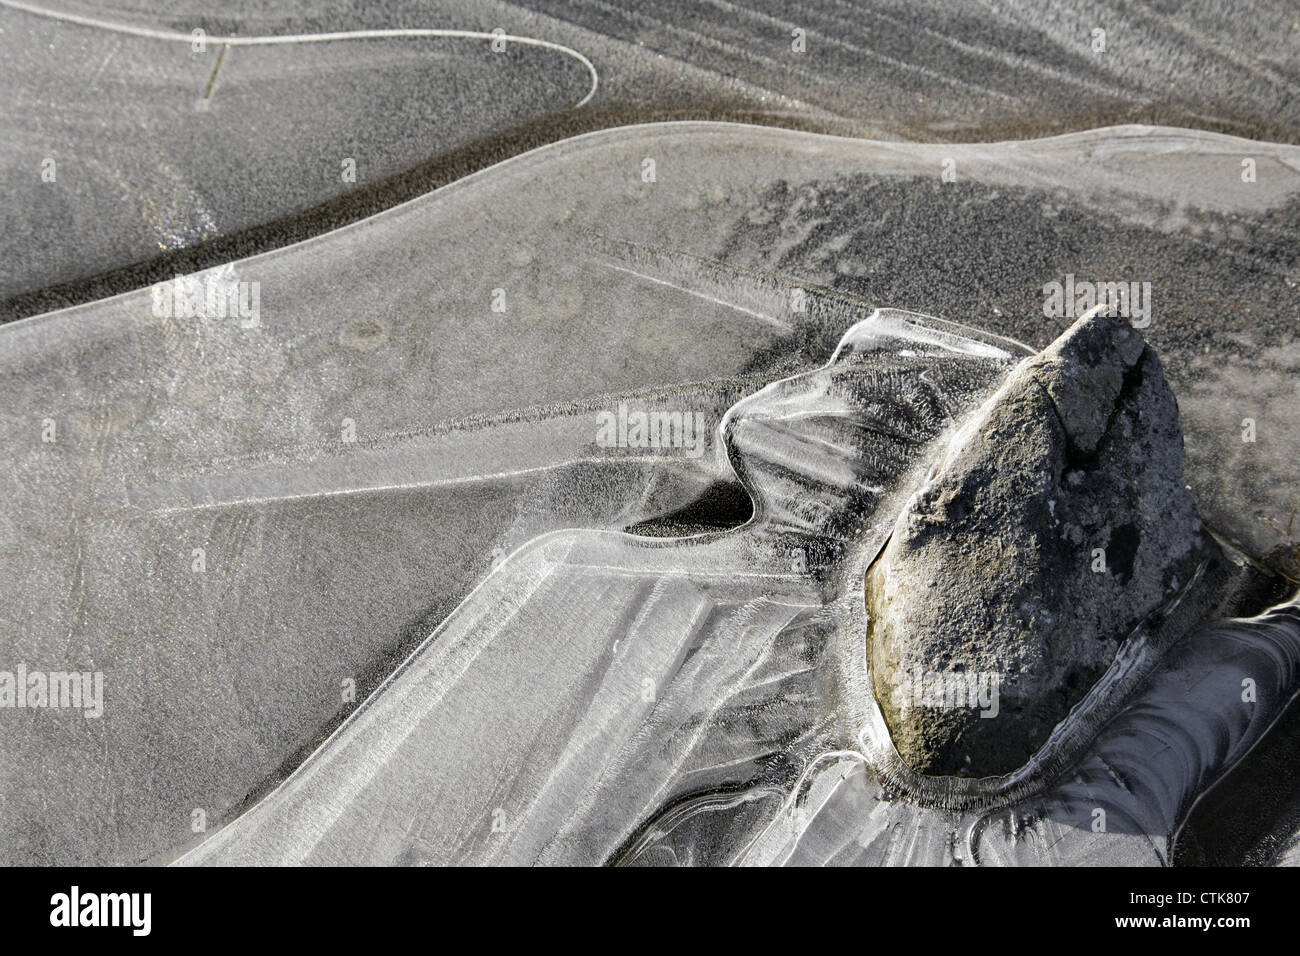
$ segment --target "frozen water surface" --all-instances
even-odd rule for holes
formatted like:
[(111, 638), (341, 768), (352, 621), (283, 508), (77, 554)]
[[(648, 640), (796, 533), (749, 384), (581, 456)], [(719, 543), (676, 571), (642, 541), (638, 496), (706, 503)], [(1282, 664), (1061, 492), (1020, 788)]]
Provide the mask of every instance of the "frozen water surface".
[[(849, 585), (933, 444), (1025, 350), (1004, 337), (1041, 347), (1072, 320), (1043, 317), (1042, 286), (1067, 274), (1153, 282), (1150, 328), (1182, 407), (1190, 481), (1206, 522), (1256, 556), (1278, 543), (1258, 513), (1285, 519), (1295, 497), (1296, 200), (1300, 162), (1297, 148), (1159, 128), (1125, 127), (1038, 141), (965, 146), (874, 143), (735, 125), (688, 123), (609, 130), (534, 151), (346, 229), (234, 264), (199, 281), (259, 283), (259, 316), (159, 316), (149, 289), (0, 327), (0, 431), (11, 465), (0, 515), (0, 572), (14, 596), (1, 611), (12, 659), (106, 673), (104, 719), (24, 712), (0, 743), (0, 842), (12, 862), (119, 862), (170, 857), (190, 843), (192, 810), (235, 824), (196, 852), (358, 860), (364, 842), (382, 859), (783, 860), (820, 852), (813, 837), (888, 771), (854, 653), (861, 595)], [(1238, 728), (1207, 691), (1195, 703), (1218, 730), (1193, 740), (1177, 781), (1130, 811), (1143, 859), (1155, 860), (1188, 800), (1260, 733), (1265, 709)], [(876, 834), (877, 859), (1012, 858), (1033, 842), (987, 843), (1004, 826), (920, 825), (916, 856)], [(703, 417), (702, 448), (602, 447), (600, 421), (627, 409)], [(1280, 610), (1267, 628), (1242, 624), (1241, 654), (1265, 660), (1278, 695), (1290, 693), (1292, 612)], [(441, 747), (468, 795), (419, 820), (391, 816), (422, 807), (414, 758)], [(717, 498), (756, 503), (704, 519), (705, 538), (626, 537), (620, 528), (679, 532), (682, 515)], [(878, 804), (878, 819), (977, 813), (918, 798)], [(303, 760), (357, 708), (339, 695), (345, 679), (368, 704), (304, 765)], [(1039, 825), (1078, 829), (1073, 812), (1026, 811)], [(962, 323), (870, 316), (891, 304)], [(349, 782), (319, 806), (301, 801), (324, 778)], [(529, 755), (498, 792), (488, 784), (515, 753)], [(406, 728), (389, 755), (361, 745)], [(1241, 418), (1255, 418), (1260, 442), (1241, 442)], [(991, 804), (1048, 798), (1016, 789)], [(1242, 158), (1255, 160), (1257, 181), (1242, 182)], [(644, 158), (656, 158), (656, 182), (641, 180)], [(1133, 758), (1158, 777), (1174, 767)], [(391, 799), (391, 815), (364, 812)]]
[(6, 227), (0, 234), (0, 300), (76, 282), (165, 253), (276, 222), (514, 127), (571, 109), (593, 93), (594, 69), (577, 51), (533, 37), (512, 37), (493, 50), (491, 33), (439, 28), (263, 34), (245, 29), (234, 37), (212, 29), (168, 26), (110, 9), (16, 2), (0, 4), (0, 45), (7, 63), (0, 134), (8, 146), (0, 160), (0, 182), (6, 194)]
[[(1260, 737), (1300, 687), (1300, 608), (1288, 604), (1256, 620), (1218, 623), (1184, 640), (1095, 740), (1082, 704), (1056, 731), (1087, 749), (1061, 772), (1031, 766), (1007, 777), (969, 782), (917, 777), (902, 766), (867, 687), (861, 572), (889, 532), (881, 504), (932, 457), (963, 414), (1002, 379), (1018, 350), (885, 311), (851, 328), (827, 367), (777, 382), (733, 406), (720, 426), (728, 457), (756, 504), (752, 520), (736, 530), (675, 540), (650, 540), (595, 531), (556, 532), (529, 542), (492, 573), (362, 709), (269, 798), (183, 859), (188, 863), (248, 864), (535, 863), (1141, 864), (1167, 862), (1172, 833), (1193, 800)], [(1257, 684), (1258, 701), (1243, 707), (1243, 680)]]

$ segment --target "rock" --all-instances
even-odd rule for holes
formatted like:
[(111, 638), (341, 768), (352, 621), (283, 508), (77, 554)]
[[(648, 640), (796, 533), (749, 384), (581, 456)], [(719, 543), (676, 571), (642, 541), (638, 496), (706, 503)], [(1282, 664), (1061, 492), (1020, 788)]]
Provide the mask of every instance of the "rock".
[(886, 546), (867, 573), (868, 649), (874, 690), (899, 753), (912, 768), (926, 774), (982, 776), (1009, 772), (1025, 762), (1114, 660), (1117, 649), (1142, 621), (1181, 593), (1203, 563), (1221, 564), (1217, 546), (1202, 526), (1183, 478), (1183, 451), (1177, 406), (1156, 353), (1121, 319), (1095, 314), (1080, 319), (1044, 352), (1021, 363), (1004, 386), (953, 439), (942, 460), (900, 517)]

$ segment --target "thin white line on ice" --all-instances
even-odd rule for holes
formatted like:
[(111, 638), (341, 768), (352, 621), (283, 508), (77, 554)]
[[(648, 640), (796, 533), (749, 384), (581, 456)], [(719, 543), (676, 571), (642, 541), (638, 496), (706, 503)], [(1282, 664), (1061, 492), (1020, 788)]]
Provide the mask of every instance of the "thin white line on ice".
[[(736, 303), (712, 296), (700, 291), (681, 286), (668, 280), (659, 278), (625, 267), (608, 263), (600, 263), (607, 268), (613, 269), (639, 277), (648, 281), (673, 288), (690, 295), (752, 316), (786, 329), (790, 329), (790, 324), (775, 317), (752, 310)], [(0, 0), (1, 3), (8, 0)]]
[[(591, 74), (591, 88), (573, 108), (585, 106), (597, 92), (599, 79), (595, 66), (585, 55), (567, 46), (538, 38), (464, 30), (427, 28), (403, 28), (399, 29), (374, 29), (308, 34), (270, 35), (239, 37), (205, 36), (205, 41), (218, 45), (241, 46), (260, 46), (282, 44), (323, 42), (362, 39), (447, 37), (452, 38), (498, 40), (557, 51), (577, 59)], [(192, 34), (120, 23), (72, 13), (54, 11), (18, 0), (0, 0), (0, 5), (51, 19), (150, 39), (192, 42)]]

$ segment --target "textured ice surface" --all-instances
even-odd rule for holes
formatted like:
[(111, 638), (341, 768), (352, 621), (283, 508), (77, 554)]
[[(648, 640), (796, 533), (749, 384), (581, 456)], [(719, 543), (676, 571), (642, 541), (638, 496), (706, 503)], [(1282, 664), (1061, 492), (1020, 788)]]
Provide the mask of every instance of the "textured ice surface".
[[(854, 661), (864, 654), (860, 568), (883, 542), (893, 510), (878, 507), (924, 459), (955, 418), (1001, 381), (1015, 354), (1004, 346), (941, 329), (918, 328), (906, 313), (879, 313), (849, 330), (827, 367), (775, 382), (733, 406), (720, 425), (728, 459), (755, 502), (754, 518), (735, 531), (664, 541), (593, 531), (561, 531), (532, 541), (494, 571), (369, 703), (268, 800), (195, 851), (190, 860), (221, 862), (607, 862), (666, 810), (701, 797), (716, 806), (719, 792), (733, 796), (709, 827), (760, 820), (782, 800), (809, 761), (852, 740), (867, 701)], [(730, 861), (745, 833), (694, 840), (684, 849), (696, 863)]]
[[(1019, 350), (901, 313), (883, 311), (851, 329), (825, 368), (777, 382), (734, 405), (720, 426), (728, 459), (756, 503), (752, 521), (733, 531), (666, 541), (589, 531), (558, 532), (533, 540), (497, 568), (355, 716), (266, 800), (184, 858), (187, 863), (245, 864), (538, 863), (827, 864), (1167, 863), (1170, 838), (1192, 800), (1258, 740), (1300, 687), (1300, 608), (1290, 604), (1255, 620), (1215, 624), (1179, 644), (1113, 719), (1081, 704), (1028, 766), (1004, 778), (965, 781), (918, 777), (900, 763), (868, 687), (861, 573), (888, 533), (889, 500), (942, 450), (943, 438), (1002, 379)], [(1138, 636), (1120, 654), (1137, 662), (1151, 654)], [(1128, 692), (1112, 677), (1093, 694)]]
[(592, 93), (593, 69), (576, 51), (524, 37), (495, 52), (489, 35), (428, 35), (437, 29), (345, 34), (323, 32), (229, 35), (209, 27), (197, 49), (191, 34), (198, 21), (171, 27), (110, 9), (15, 3), (0, 5), (0, 46), (8, 67), (3, 84), (5, 107), (0, 114), (0, 185), (6, 198), (5, 227), (0, 234), (0, 299), (82, 279), (167, 252), (276, 221), (519, 125), (570, 109)]
[[(205, 0), (8, 0), (0, 9), (0, 52), (10, 68), (0, 78), (0, 131), (8, 145), (0, 175), (10, 200), (0, 241), (0, 317), (28, 315), (139, 286), (177, 269), (191, 271), (326, 231), (542, 142), (621, 123), (692, 117), (749, 120), (889, 140), (1014, 140), (1125, 122), (1163, 123), (1294, 143), (1300, 135), (1300, 80), (1294, 50), (1300, 27), (1289, 5), (1271, 0), (1200, 0), (1152, 10), (1125, 3), (991, 2), (952, 10), (946, 0), (808, 0), (794, 12), (775, 0), (707, 4), (663, 2), (651, 10), (637, 0), (518, 0), (508, 3), (461, 0), (236, 0), (215, 6)], [(498, 54), (479, 39), (404, 35), (253, 46), (254, 38), (430, 29), (517, 33), (554, 47), (511, 45)], [(46, 158), (59, 163), (57, 188), (40, 178)], [(198, 27), (213, 40), (196, 53), (185, 40)], [(356, 183), (342, 182), (340, 163), (357, 160)], [(583, 109), (571, 110), (590, 93), (593, 70), (600, 88)], [(802, 31), (805, 53), (792, 49), (795, 30)], [(88, 18), (137, 33), (71, 21)]]
[[(1042, 285), (1065, 274), (1153, 281), (1156, 307), (1149, 330), (1180, 400), (1188, 442), (1188, 480), (1209, 523), (1261, 554), (1277, 542), (1255, 513), (1284, 518), (1293, 503), (1300, 407), (1295, 395), (1297, 149), (1164, 129), (1122, 128), (1028, 143), (946, 147), (872, 143), (723, 124), (667, 124), (597, 133), (525, 155), (384, 214), (295, 247), (232, 263), (231, 280), (261, 282), (261, 320), (157, 318), (146, 290), (0, 327), (0, 434), (10, 466), (0, 511), (0, 573), (13, 594), (0, 610), (9, 661), (106, 672), (104, 719), (5, 711), (0, 748), (0, 843), (9, 861), (122, 862), (164, 855), (190, 840), (193, 809), (224, 822), (295, 765), (349, 712), (339, 684), (352, 677), (362, 700), (394, 670), (501, 559), (539, 536), (564, 528), (618, 529), (678, 512), (733, 475), (711, 439), (704, 455), (596, 447), (597, 416), (619, 406), (704, 414), (710, 437), (727, 409), (773, 382), (825, 363), (844, 333), (880, 304), (902, 304), (1041, 346), (1071, 320), (1043, 318)], [(798, 473), (763, 476), (770, 515), (797, 532), (837, 502), (803, 496)], [(803, 447), (754, 422), (753, 453), (797, 464)], [(934, 413), (900, 380), (919, 410), (896, 423), (904, 438)], [(853, 534), (831, 522), (824, 525), (827, 561)], [(1256, 417), (1261, 441), (1242, 444), (1240, 421)], [(640, 181), (644, 157), (659, 157), (657, 183)], [(1241, 159), (1257, 160), (1258, 182), (1241, 183)], [(957, 183), (939, 180), (944, 158), (956, 159)], [(57, 442), (40, 441), (46, 418), (57, 423)], [(191, 571), (194, 548), (205, 550), (206, 571)], [(504, 289), (506, 312), (492, 311), (493, 290)], [(342, 442), (344, 418), (355, 423), (356, 442)], [(806, 312), (794, 311), (795, 290), (806, 289)]]

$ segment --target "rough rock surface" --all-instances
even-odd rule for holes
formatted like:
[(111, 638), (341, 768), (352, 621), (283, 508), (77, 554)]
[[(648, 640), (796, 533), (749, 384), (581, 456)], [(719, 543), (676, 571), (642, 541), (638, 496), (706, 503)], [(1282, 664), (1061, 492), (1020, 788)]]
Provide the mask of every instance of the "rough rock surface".
[(1176, 597), (1206, 559), (1218, 559), (1217, 546), (1202, 527), (1183, 477), (1183, 451), (1177, 406), (1156, 354), (1125, 321), (1099, 314), (1081, 318), (1045, 351), (1021, 364), (1004, 387), (953, 440), (943, 460), (900, 518), (887, 545), (866, 575), (870, 617), (869, 654), (874, 689), (900, 754), (915, 770), (930, 774), (979, 776), (1009, 772), (1024, 763), (1112, 662), (1120, 645), (1147, 616)]

